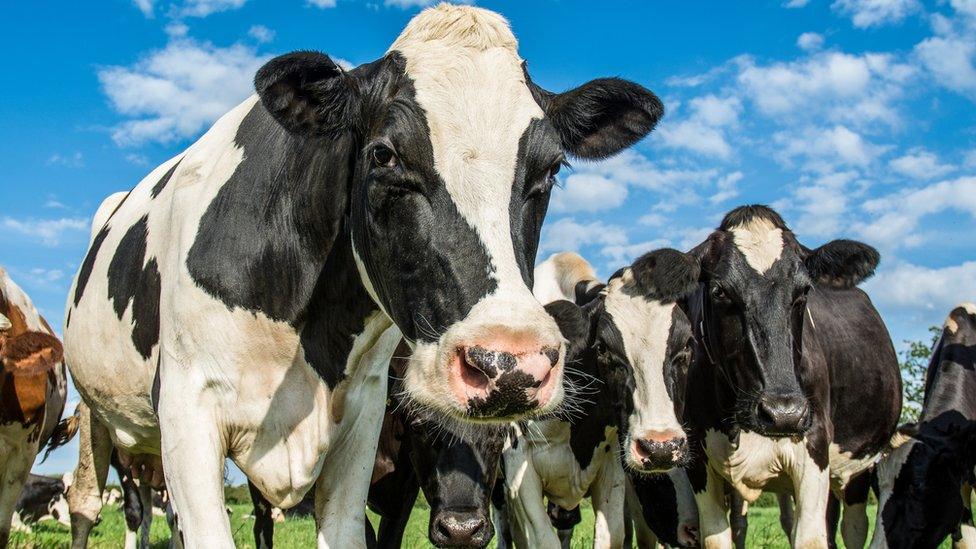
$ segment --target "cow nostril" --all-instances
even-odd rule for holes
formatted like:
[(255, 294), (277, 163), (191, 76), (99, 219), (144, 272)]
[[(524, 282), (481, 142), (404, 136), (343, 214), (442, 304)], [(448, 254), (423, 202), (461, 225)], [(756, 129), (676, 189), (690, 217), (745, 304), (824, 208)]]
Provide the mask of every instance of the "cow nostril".
[(440, 539), (439, 542), (452, 544), (470, 544), (484, 530), (487, 523), (483, 519), (474, 517), (462, 518), (451, 515), (443, 517), (438, 517), (435, 522), (434, 527), (437, 535)]
[(809, 420), (809, 404), (805, 397), (794, 395), (763, 394), (760, 398), (757, 406), (756, 415), (760, 425), (769, 431), (786, 434), (798, 432), (804, 429)]

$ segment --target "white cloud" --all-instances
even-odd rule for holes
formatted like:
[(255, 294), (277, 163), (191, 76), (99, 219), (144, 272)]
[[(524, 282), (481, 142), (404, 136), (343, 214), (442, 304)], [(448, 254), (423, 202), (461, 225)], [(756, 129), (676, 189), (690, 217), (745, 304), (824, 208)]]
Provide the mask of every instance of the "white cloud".
[(254, 25), (249, 29), (248, 34), (250, 36), (260, 43), (266, 43), (272, 41), (275, 36), (275, 32), (264, 25)]
[(741, 102), (737, 97), (720, 97), (711, 94), (692, 99), (689, 104), (691, 112), (687, 118), (670, 123), (666, 119), (653, 135), (665, 145), (673, 148), (686, 149), (703, 155), (727, 159), (732, 155), (732, 148), (727, 142), (724, 128), (736, 126), (742, 109)]
[(599, 221), (587, 223), (581, 223), (570, 217), (566, 217), (546, 224), (543, 229), (539, 255), (563, 251), (578, 251), (584, 246), (594, 245), (609, 246), (620, 246), (628, 244), (626, 232), (622, 227), (615, 225), (609, 225)]
[(638, 257), (650, 251), (670, 246), (670, 242), (666, 239), (653, 239), (653, 240), (630, 244), (605, 246), (600, 252), (612, 265), (618, 268), (631, 264)]
[(887, 24), (899, 23), (911, 14), (921, 10), (921, 4), (916, 0), (835, 0), (831, 6), (834, 10), (851, 17), (854, 27), (865, 28)]
[(913, 149), (903, 156), (893, 159), (889, 163), (890, 167), (896, 172), (902, 175), (921, 180), (938, 178), (948, 174), (954, 170), (954, 166), (940, 163), (938, 158), (935, 154), (920, 148), (921, 149)]
[(777, 62), (767, 65), (759, 65), (752, 57), (742, 56), (733, 61), (740, 67), (737, 80), (744, 93), (759, 109), (762, 113), (779, 121), (806, 120), (841, 122), (862, 126), (880, 121), (894, 127), (901, 122), (892, 103), (901, 97), (904, 87), (916, 71), (909, 65), (897, 62), (892, 55), (870, 53), (859, 55), (828, 51), (790, 62)]
[(166, 142), (193, 137), (228, 110), (253, 93), (252, 80), (256, 70), (266, 61), (267, 56), (257, 54), (253, 48), (240, 44), (224, 47), (185, 38), (173, 38), (164, 49), (153, 51), (132, 66), (125, 67), (115, 66), (98, 70), (98, 77), (112, 105), (116, 110), (131, 119), (113, 128), (112, 137), (119, 145), (133, 145), (151, 141)]
[(830, 172), (816, 177), (804, 176), (793, 192), (793, 205), (799, 214), (794, 228), (799, 234), (825, 238), (838, 236), (846, 228), (843, 223), (843, 218), (848, 212), (851, 197), (860, 193), (850, 187), (858, 177), (857, 171)]
[(808, 52), (812, 52), (822, 49), (824, 42), (824, 36), (821, 34), (813, 32), (805, 32), (800, 35), (797, 40), (797, 46), (802, 50)]
[(976, 177), (963, 177), (952, 180), (942, 181), (918, 188), (904, 189), (879, 198), (866, 201), (863, 205), (864, 211), (876, 217), (872, 221), (854, 224), (855, 231), (868, 241), (889, 249), (917, 246), (923, 242), (923, 236), (918, 234), (917, 228), (923, 217), (943, 211), (951, 210), (967, 214), (976, 219)]
[(777, 133), (773, 137), (774, 142), (780, 147), (777, 156), (783, 164), (790, 165), (797, 159), (803, 159), (805, 169), (820, 172), (831, 172), (837, 165), (852, 166), (864, 168), (871, 164), (889, 148), (871, 143), (857, 133), (842, 125), (837, 125), (829, 128), (805, 128), (796, 133), (786, 131)]
[(86, 234), (89, 230), (90, 220), (86, 218), (35, 219), (37, 218), (18, 219), (4, 217), (0, 223), (0, 227), (14, 233), (27, 236), (40, 241), (44, 246), (55, 246), (59, 244), (62, 237), (66, 232), (79, 231)]
[(789, 8), (800, 8), (804, 7), (808, 4), (810, 0), (787, 0), (783, 5), (784, 7)]
[(719, 178), (716, 183), (716, 192), (708, 198), (712, 204), (719, 204), (739, 195), (738, 182), (743, 179), (743, 172), (736, 171)]
[(619, 180), (611, 179), (602, 175), (590, 173), (574, 173), (566, 178), (563, 187), (554, 189), (552, 196), (551, 208), (552, 212), (566, 212), (585, 211), (592, 212), (616, 208), (624, 203), (628, 193), (626, 184)]
[(314, 7), (324, 9), (337, 7), (337, 0), (307, 0), (307, 5)]
[(32, 268), (29, 272), (31, 279), (41, 285), (50, 285), (64, 278), (64, 272), (59, 269)]
[(149, 159), (145, 155), (133, 153), (124, 155), (125, 160), (130, 163), (139, 166), (145, 166), (149, 165)]
[(915, 47), (914, 52), (923, 66), (932, 74), (935, 82), (949, 89), (976, 99), (976, 70), (973, 60), (976, 55), (976, 35), (966, 36), (949, 35), (932, 37), (924, 40)]
[(133, 0), (133, 2), (138, 9), (142, 12), (145, 17), (150, 18), (154, 17), (154, 0)]
[[(406, 9), (431, 6), (440, 0), (384, 0), (384, 6), (391, 7), (396, 7), (402, 9)], [(473, 4), (475, 0), (459, 0), (458, 3)]]
[(179, 10), (179, 14), (183, 16), (194, 17), (205, 17), (211, 14), (240, 8), (245, 4), (247, 0), (187, 0)]
[(71, 154), (64, 154), (56, 153), (49, 157), (47, 161), (47, 165), (56, 165), (72, 167), (84, 167), (85, 164), (83, 154), (77, 151)]
[(666, 217), (660, 214), (656, 213), (649, 213), (644, 215), (638, 219), (638, 223), (642, 225), (653, 227), (659, 227), (664, 225), (668, 221)]
[(931, 268), (904, 262), (882, 267), (874, 278), (865, 283), (865, 290), (869, 292), (873, 301), (883, 309), (918, 312), (933, 311), (944, 314), (963, 301), (970, 301), (976, 298), (976, 261), (967, 261), (958, 265), (936, 268)]

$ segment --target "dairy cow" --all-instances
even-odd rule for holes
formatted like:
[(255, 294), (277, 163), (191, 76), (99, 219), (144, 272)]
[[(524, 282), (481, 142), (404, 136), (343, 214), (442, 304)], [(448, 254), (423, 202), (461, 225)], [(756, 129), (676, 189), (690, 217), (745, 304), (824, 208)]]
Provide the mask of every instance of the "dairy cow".
[(952, 310), (945, 321), (940, 339), (933, 351), (926, 376), (923, 410), (917, 425), (905, 427), (895, 439), (895, 450), (878, 465), (879, 503), (872, 548), (921, 548), (936, 547), (951, 534), (955, 547), (976, 548), (976, 538), (971, 503), (976, 463), (976, 304), (963, 303)]
[[(594, 543), (600, 547), (619, 547), (624, 539), (628, 475), (636, 491), (631, 499), (635, 505), (640, 526), (653, 528), (659, 539), (673, 545), (692, 545), (696, 542), (697, 520), (687, 479), (680, 469), (654, 479), (645, 478), (646, 473), (665, 472), (687, 459), (687, 445), (677, 438), (680, 408), (671, 397), (690, 359), (691, 328), (676, 302), (694, 289), (698, 274), (694, 261), (675, 250), (658, 250), (642, 257), (601, 284), (589, 264), (575, 253), (558, 254), (537, 266), (535, 293), (559, 321), (570, 342), (568, 380), (578, 394), (567, 417), (527, 423), (519, 429), (519, 435), (503, 455), (507, 493), (507, 517), (517, 547), (551, 547), (559, 544), (543, 499), (565, 510), (574, 509), (584, 497), (590, 497), (596, 517)], [(573, 316), (577, 317), (577, 327), (571, 330)]]
[(82, 449), (74, 487), (69, 493), (75, 541), (80, 545), (94, 521), (112, 444), (118, 448), (120, 461), (156, 485), (165, 478), (188, 546), (230, 547), (232, 537), (222, 504), (221, 470), (228, 455), (273, 505), (295, 505), (315, 482), (320, 545), (363, 544), (363, 506), (382, 417), (389, 359), (401, 336), (412, 347), (404, 383), (407, 398), (436, 417), (464, 423), (508, 421), (554, 410), (562, 399), (564, 344), (559, 329), (530, 292), (535, 252), (554, 177), (567, 156), (602, 159), (645, 137), (662, 114), (662, 103), (644, 87), (618, 79), (597, 79), (565, 93), (550, 93), (531, 81), (506, 20), (496, 14), (475, 7), (442, 5), (416, 15), (382, 58), (346, 72), (320, 52), (295, 52), (271, 60), (255, 76), (256, 94), (228, 113), (187, 150), (154, 170), (116, 205), (96, 232), (71, 289), (66, 309), (65, 350), (75, 383), (92, 412), (82, 418)]
[[(901, 382), (897, 361), (887, 330), (867, 295), (855, 286), (873, 273), (878, 261), (878, 252), (863, 243), (835, 240), (813, 250), (802, 246), (777, 213), (765, 206), (744, 206), (727, 213), (719, 227), (689, 254), (701, 264), (700, 287), (688, 301), (697, 348), (686, 386), (684, 410), (693, 459), (689, 472), (698, 503), (704, 546), (729, 548), (732, 544), (726, 493), (727, 484), (748, 502), (757, 498), (763, 489), (794, 494), (797, 507), (790, 541), (797, 547), (825, 547), (829, 545), (825, 516), (830, 489), (842, 497), (851, 480), (875, 464), (896, 427), (901, 407)], [(864, 546), (866, 520), (849, 519), (842, 533), (846, 546)], [(849, 511), (864, 514), (863, 505)], [(864, 406), (865, 395), (870, 395), (870, 406)]]
[(4, 268), (0, 266), (0, 547), (5, 547), (8, 541), (13, 513), (20, 494), (36, 456), (45, 445), (58, 446), (70, 439), (72, 423), (59, 421), (64, 408), (66, 395), (66, 376), (61, 343), (25, 293), (10, 277)]

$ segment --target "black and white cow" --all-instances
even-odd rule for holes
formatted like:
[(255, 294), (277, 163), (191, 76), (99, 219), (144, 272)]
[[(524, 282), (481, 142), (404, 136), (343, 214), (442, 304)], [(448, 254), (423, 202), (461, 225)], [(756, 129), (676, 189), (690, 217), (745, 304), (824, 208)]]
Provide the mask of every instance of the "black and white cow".
[[(872, 274), (879, 259), (876, 250), (862, 243), (841, 240), (830, 242), (812, 251), (801, 245), (776, 212), (764, 206), (744, 206), (727, 213), (718, 229), (688, 254), (701, 264), (700, 288), (688, 302), (698, 345), (685, 393), (685, 417), (694, 460), (688, 472), (696, 492), (705, 547), (731, 547), (732, 541), (725, 490), (728, 483), (748, 502), (757, 498), (763, 489), (795, 494), (797, 508), (791, 539), (795, 547), (828, 547), (825, 516), (829, 490), (841, 494), (853, 477), (867, 470), (878, 459), (895, 429), (901, 406), (901, 381), (896, 357), (887, 330), (869, 299), (856, 285)], [(866, 520), (846, 520), (843, 535), (847, 546), (864, 546)], [(865, 513), (862, 506), (848, 511)]]
[(73, 424), (67, 420), (59, 422), (66, 400), (66, 376), (62, 344), (26, 294), (9, 276), (4, 268), (0, 266), (0, 547), (6, 546), (17, 501), (37, 455), (46, 445), (52, 449), (71, 439)]
[(976, 548), (976, 529), (973, 525), (971, 500), (976, 464), (976, 304), (964, 303), (953, 309), (945, 321), (941, 338), (933, 351), (926, 377), (924, 405), (919, 422), (897, 440), (897, 448), (878, 465), (879, 505), (872, 548), (921, 548), (936, 547), (951, 534), (956, 548)]
[[(675, 301), (693, 290), (698, 271), (694, 261), (673, 250), (659, 250), (645, 255), (601, 285), (589, 264), (575, 253), (557, 254), (537, 266), (535, 293), (558, 321), (571, 345), (567, 381), (579, 387), (580, 396), (568, 418), (528, 422), (519, 427), (519, 435), (503, 456), (508, 499), (506, 511), (517, 547), (551, 547), (559, 545), (543, 498), (563, 509), (574, 509), (584, 497), (590, 497), (596, 517), (594, 542), (597, 547), (620, 547), (624, 539), (628, 470), (649, 497), (647, 511), (652, 511), (652, 499), (673, 506), (671, 523), (662, 526), (653, 515), (648, 517), (650, 526), (659, 526), (658, 537), (669, 544), (687, 545), (696, 543), (697, 520), (688, 482), (682, 470), (675, 470), (660, 483), (641, 481), (641, 474), (670, 469), (675, 457), (687, 458), (686, 445), (674, 440), (680, 429), (674, 403), (670, 397), (675, 382), (690, 359), (691, 325), (674, 321), (683, 316)], [(578, 327), (572, 330), (571, 315), (576, 314)], [(671, 490), (661, 498), (660, 486)]]
[(553, 411), (562, 400), (564, 341), (556, 325), (529, 291), (539, 234), (555, 174), (567, 155), (602, 159), (646, 136), (663, 112), (661, 102), (644, 87), (618, 79), (600, 79), (556, 95), (531, 82), (508, 23), (497, 14), (475, 7), (442, 5), (417, 14), (381, 59), (346, 72), (322, 53), (298, 52), (272, 59), (255, 77), (257, 93), (220, 119), (199, 141), (149, 174), (110, 213), (93, 240), (70, 293), (65, 323), (66, 355), (80, 394), (91, 407), (79, 467), (70, 500), (78, 538), (91, 527), (112, 442), (123, 462), (148, 473), (162, 468), (189, 547), (230, 547), (232, 537), (222, 504), (221, 470), (228, 455), (271, 502), (284, 508), (299, 502), (316, 480), (320, 544), (351, 546), (364, 543), (363, 508), (384, 407), (389, 358), (402, 336), (412, 348), (404, 386), (413, 404), (454, 422), (499, 422)]
[(67, 501), (65, 497), (66, 486), (64, 480), (60, 478), (38, 475), (31, 473), (23, 486), (15, 507), (15, 525), (19, 518), (20, 526), (26, 527), (30, 524), (48, 519), (56, 520), (65, 525), (70, 525)]

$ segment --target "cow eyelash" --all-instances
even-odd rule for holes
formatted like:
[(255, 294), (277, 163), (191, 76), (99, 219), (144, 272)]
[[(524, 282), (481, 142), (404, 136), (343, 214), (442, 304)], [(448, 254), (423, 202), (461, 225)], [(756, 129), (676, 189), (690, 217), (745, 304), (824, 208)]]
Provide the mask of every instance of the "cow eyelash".
[(533, 185), (526, 194), (526, 198), (537, 198), (552, 190), (558, 183), (556, 176), (564, 166), (571, 169), (570, 164), (563, 158), (551, 164), (544, 173), (545, 175), (542, 184)]
[(379, 142), (372, 145), (369, 149), (368, 156), (374, 167), (393, 168), (399, 166), (399, 159), (394, 149), (386, 143)]

